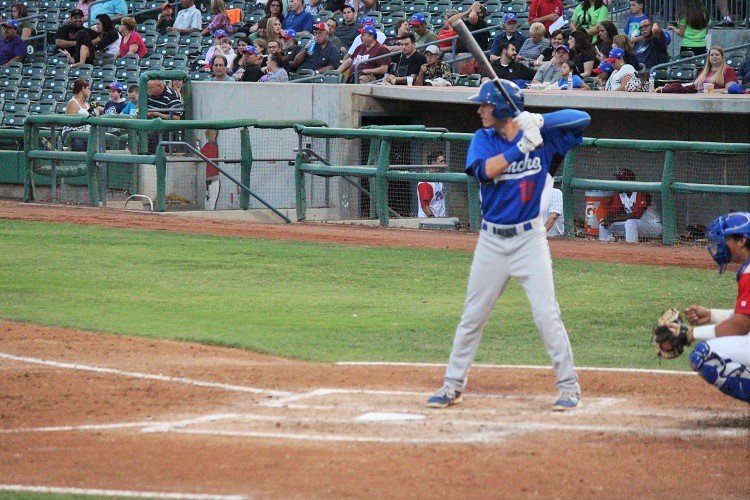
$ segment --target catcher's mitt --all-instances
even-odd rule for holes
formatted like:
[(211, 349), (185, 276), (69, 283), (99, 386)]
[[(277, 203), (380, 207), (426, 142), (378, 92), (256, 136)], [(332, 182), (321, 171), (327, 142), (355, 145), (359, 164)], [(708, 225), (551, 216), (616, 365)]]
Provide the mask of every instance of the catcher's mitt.
[[(670, 308), (661, 315), (657, 321), (657, 325), (653, 332), (652, 338), (652, 342), (658, 356), (662, 358), (669, 359), (675, 358), (679, 356), (683, 353), (685, 346), (690, 345), (687, 335), (689, 328), (683, 322), (679, 311), (675, 308)], [(679, 329), (677, 334), (673, 331), (673, 327), (669, 326), (674, 323), (679, 324)]]

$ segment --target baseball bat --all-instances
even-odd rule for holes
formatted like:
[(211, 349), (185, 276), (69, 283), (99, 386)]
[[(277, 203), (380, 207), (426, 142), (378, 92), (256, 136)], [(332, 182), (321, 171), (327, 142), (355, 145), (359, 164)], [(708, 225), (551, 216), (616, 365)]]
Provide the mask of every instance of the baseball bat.
[(493, 83), (503, 96), (513, 111), (513, 116), (518, 116), (520, 111), (507, 92), (490, 63), (487, 57), (477, 43), (470, 31), (461, 19), (452, 23), (452, 27), (457, 33), (459, 37), (472, 55), (488, 72)]

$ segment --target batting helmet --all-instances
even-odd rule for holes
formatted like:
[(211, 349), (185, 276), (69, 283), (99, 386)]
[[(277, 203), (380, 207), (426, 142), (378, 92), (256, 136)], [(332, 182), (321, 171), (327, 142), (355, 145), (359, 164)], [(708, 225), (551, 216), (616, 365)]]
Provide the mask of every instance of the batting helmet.
[[(483, 104), (490, 104), (494, 106), (493, 116), (499, 120), (503, 120), (514, 117), (514, 111), (501, 92), (498, 90), (493, 81), (487, 81), (480, 88), (478, 94), (470, 97), (469, 100)], [(500, 79), (502, 85), (519, 111), (523, 111), (524, 103), (524, 97), (522, 91), (516, 84), (511, 81)]]
[(726, 235), (740, 235), (750, 239), (750, 213), (746, 212), (735, 212), (718, 217), (710, 224), (707, 230), (706, 235), (709, 241), (708, 250), (712, 257), (718, 265), (720, 274), (723, 273), (731, 259), (730, 251), (725, 242)]

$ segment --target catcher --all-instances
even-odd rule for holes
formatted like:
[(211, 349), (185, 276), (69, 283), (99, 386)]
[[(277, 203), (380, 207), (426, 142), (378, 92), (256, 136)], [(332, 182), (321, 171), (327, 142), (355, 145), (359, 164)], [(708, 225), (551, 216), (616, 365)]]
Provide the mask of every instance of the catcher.
[(719, 267), (719, 274), (723, 273), (729, 263), (740, 264), (737, 274), (738, 294), (734, 310), (708, 309), (694, 304), (685, 309), (685, 317), (693, 326), (684, 325), (676, 308), (666, 311), (659, 320), (653, 335), (653, 342), (658, 354), (666, 359), (680, 356), (685, 347), (695, 341), (699, 342), (690, 355), (691, 367), (707, 381), (734, 398), (750, 403), (750, 212), (736, 212), (719, 217), (712, 222), (706, 233), (709, 241), (708, 250)]

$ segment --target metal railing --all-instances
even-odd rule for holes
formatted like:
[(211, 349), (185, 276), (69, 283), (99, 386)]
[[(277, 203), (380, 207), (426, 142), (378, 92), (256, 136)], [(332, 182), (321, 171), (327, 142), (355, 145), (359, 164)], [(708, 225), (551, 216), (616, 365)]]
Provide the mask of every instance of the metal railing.
[[(655, 75), (657, 70), (671, 67), (700, 60), (707, 60), (707, 54), (699, 54), (701, 55), (692, 56), (656, 65), (649, 70), (652, 75)], [(743, 49), (750, 48), (750, 42), (728, 48), (724, 48), (725, 55), (731, 52)], [(699, 73), (701, 68), (699, 67)]]

